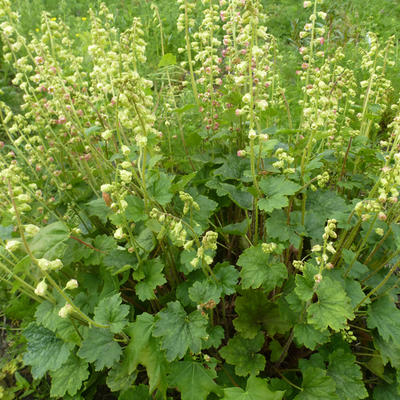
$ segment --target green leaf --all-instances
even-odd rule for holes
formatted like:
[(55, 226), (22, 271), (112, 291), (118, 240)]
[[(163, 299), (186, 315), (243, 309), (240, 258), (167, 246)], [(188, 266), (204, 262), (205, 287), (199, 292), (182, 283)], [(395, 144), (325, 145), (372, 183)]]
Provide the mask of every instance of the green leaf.
[(221, 232), (226, 234), (242, 236), (246, 234), (249, 228), (249, 221), (250, 220), (246, 219), (241, 222), (227, 225), (221, 228)]
[(261, 245), (251, 247), (245, 250), (240, 256), (237, 262), (238, 265), (242, 267), (240, 274), (242, 279), (242, 287), (245, 289), (252, 288), (256, 289), (262, 286), (267, 291), (273, 290), (276, 286), (280, 286), (287, 277), (287, 271), (285, 265), (282, 263), (271, 264), (270, 259), (270, 255), (263, 252)]
[(109, 371), (106, 379), (106, 383), (109, 388), (112, 392), (120, 391), (127, 387), (133, 385), (137, 377), (137, 371), (133, 372), (129, 370), (129, 366), (125, 356), (119, 363), (113, 365), (113, 366)]
[(207, 336), (206, 328), (207, 322), (206, 318), (202, 316), (199, 311), (195, 311), (188, 315), (183, 308), (179, 301), (167, 303), (167, 307), (158, 314), (159, 318), (156, 324), (152, 335), (156, 337), (161, 337), (162, 343), (162, 349), (166, 350), (166, 358), (170, 362), (178, 358), (182, 358), (189, 348), (195, 355), (201, 351), (201, 339)]
[[(287, 216), (283, 210), (275, 210), (271, 215), (266, 221), (267, 231), (269, 235), (272, 239), (276, 239), (282, 242), (288, 242), (296, 248), (298, 248), (300, 243), (300, 236), (295, 232), (301, 232), (302, 230), (300, 226), (293, 226), (287, 224)], [(294, 216), (296, 212), (291, 212), (291, 223)]]
[(147, 217), (144, 207), (144, 202), (141, 198), (130, 195), (125, 198), (125, 199), (127, 203), (127, 206), (125, 210), (125, 215), (128, 221), (128, 222), (132, 222), (137, 223), (137, 222), (145, 220)]
[(161, 205), (167, 205), (171, 200), (173, 195), (170, 190), (171, 188), (172, 177), (171, 177), (161, 171), (160, 173), (151, 175), (148, 184), (148, 189), (147, 187), (148, 192), (152, 197), (156, 201)]
[(62, 367), (55, 371), (50, 373), (52, 380), (50, 393), (51, 397), (63, 397), (67, 393), (73, 397), (81, 387), (83, 382), (89, 377), (88, 363), (72, 354), (71, 354), (66, 363), (64, 363)]
[(382, 360), (386, 365), (390, 361), (393, 368), (400, 370), (400, 346), (394, 344), (393, 340), (386, 341), (381, 338), (375, 331), (373, 335), (374, 337), (374, 343), (375, 347), (379, 352), (382, 358)]
[(213, 280), (209, 279), (205, 279), (201, 281), (196, 281), (189, 289), (188, 293), (191, 300), (197, 305), (205, 304), (212, 300), (217, 304), (220, 302), (221, 292), (222, 291)]
[(296, 286), (294, 291), (299, 298), (304, 302), (310, 301), (313, 296), (315, 283), (314, 277), (318, 272), (318, 268), (314, 265), (310, 263), (306, 263), (303, 270), (303, 275), (297, 274), (295, 278)]
[(387, 341), (392, 340), (396, 346), (400, 346), (400, 311), (392, 299), (388, 294), (372, 302), (372, 303), (368, 308), (367, 327), (371, 329), (377, 328), (378, 331), (383, 340)]
[(53, 371), (58, 369), (66, 362), (73, 347), (73, 344), (64, 342), (55, 336), (53, 332), (32, 322), (24, 331), (23, 333), (28, 342), (27, 346), (27, 350), (23, 358), (24, 363), (31, 366), (32, 376), (36, 379), (42, 378), (48, 370)]
[(316, 292), (318, 297), (318, 301), (310, 305), (307, 312), (308, 316), (308, 322), (314, 325), (319, 330), (324, 330), (330, 327), (334, 330), (338, 331), (344, 328), (348, 319), (352, 320), (354, 317), (353, 311), (350, 300), (340, 283), (336, 282), (326, 276), (318, 286)]
[(302, 346), (303, 345), (309, 349), (314, 350), (317, 346), (325, 343), (329, 341), (330, 335), (328, 330), (319, 331), (312, 325), (303, 323), (295, 325), (294, 330), (294, 339), (298, 346)]
[(173, 65), (176, 65), (176, 56), (171, 53), (167, 53), (163, 55), (158, 65), (159, 68), (162, 67)]
[(77, 354), (80, 357), (91, 363), (94, 362), (96, 371), (100, 371), (105, 367), (109, 368), (120, 359), (122, 351), (121, 348), (116, 341), (114, 341), (113, 333), (105, 329), (99, 328), (90, 328), (86, 334), (82, 343), (82, 345)]
[(201, 363), (193, 361), (179, 361), (173, 363), (170, 368), (169, 375), (169, 385), (177, 388), (181, 394), (181, 400), (206, 400), (209, 393), (213, 392), (218, 394), (222, 391), (214, 381), (217, 375), (213, 368), (205, 368)]
[(271, 337), (275, 335), (275, 333), (284, 333), (290, 329), (290, 325), (280, 313), (277, 305), (269, 301), (265, 293), (259, 290), (249, 290), (244, 292), (242, 296), (236, 298), (235, 306), (235, 310), (238, 316), (233, 322), (236, 329), (240, 333), (243, 338), (250, 339), (254, 338), (261, 329), (266, 330)]
[(137, 263), (137, 257), (130, 253), (125, 249), (114, 249), (104, 257), (102, 262), (110, 272), (114, 275), (118, 273), (122, 270), (126, 268), (134, 268)]
[(138, 272), (143, 277), (135, 286), (136, 293), (141, 301), (149, 300), (156, 298), (154, 291), (157, 287), (162, 285), (167, 282), (162, 272), (164, 268), (163, 264), (159, 258), (155, 259), (147, 260), (141, 263), (139, 268), (133, 275), (134, 278), (137, 279)]
[(223, 295), (230, 295), (236, 292), (236, 288), (237, 282), (239, 278), (239, 271), (233, 266), (226, 262), (224, 263), (220, 263), (216, 264), (213, 270), (214, 274), (218, 281), (218, 284), (221, 288)]
[(373, 400), (398, 400), (400, 395), (398, 387), (398, 383), (393, 383), (395, 384), (389, 384), (379, 385), (375, 387), (373, 394)]
[(118, 400), (152, 400), (152, 398), (149, 393), (149, 387), (143, 384), (139, 384), (141, 385), (136, 385), (132, 388), (130, 388), (121, 392), (118, 398)]
[(223, 400), (282, 400), (285, 393), (284, 391), (272, 391), (269, 386), (266, 380), (261, 378), (258, 378), (254, 376), (250, 376), (247, 381), (246, 390), (241, 389), (240, 387), (233, 387), (224, 389), (224, 395)]
[(331, 377), (327, 375), (326, 371), (322, 369), (313, 367), (306, 367), (308, 368), (302, 369), (303, 379), (302, 385), (303, 391), (296, 396), (294, 400), (340, 400), (336, 392), (336, 385), (334, 381)]
[(288, 206), (289, 202), (288, 197), (296, 193), (301, 187), (301, 186), (289, 180), (282, 176), (269, 176), (261, 179), (259, 185), (262, 191), (266, 196), (266, 198), (260, 199), (258, 203), (259, 208), (265, 212), (269, 213), (276, 209), (280, 209), (284, 207)]
[(58, 221), (41, 228), (40, 230), (28, 243), (31, 251), (36, 258), (45, 258), (51, 261), (57, 258), (61, 258), (62, 257), (67, 246), (65, 242), (69, 239), (69, 231), (66, 225), (62, 222)]
[(266, 361), (263, 355), (257, 354), (261, 349), (264, 343), (264, 336), (260, 331), (253, 339), (246, 339), (241, 336), (237, 335), (230, 339), (227, 345), (219, 350), (220, 355), (230, 364), (235, 366), (235, 372), (238, 376), (256, 375), (265, 368)]
[(159, 340), (152, 336), (154, 325), (154, 316), (144, 313), (137, 317), (136, 321), (126, 330), (131, 339), (124, 353), (124, 360), (128, 365), (128, 369), (129, 373), (133, 372), (139, 364), (143, 365), (146, 369), (149, 380), (150, 391), (152, 392), (157, 388), (161, 393), (165, 393), (167, 389), (166, 377), (167, 365), (164, 354), (160, 349)]
[(111, 214), (111, 210), (106, 204), (103, 198), (98, 198), (87, 203), (86, 206), (87, 211), (89, 216), (97, 216), (104, 225), (107, 221), (108, 216)]
[(360, 367), (356, 363), (356, 358), (351, 352), (346, 352), (342, 349), (338, 349), (329, 355), (329, 365), (327, 373), (331, 376), (336, 383), (336, 390), (340, 399), (347, 400), (363, 399), (369, 396), (365, 388), (363, 381), (363, 376)]
[[(188, 190), (189, 194), (193, 197), (198, 204), (200, 208), (199, 210), (193, 210), (193, 217), (194, 221), (201, 225), (195, 230), (198, 234), (202, 234), (204, 230), (208, 229), (209, 221), (208, 223), (209, 218), (217, 207), (218, 203), (214, 201), (203, 195), (199, 195), (196, 191), (192, 190)], [(192, 227), (193, 224), (188, 219), (188, 221)]]
[(122, 300), (119, 293), (110, 297), (104, 298), (100, 301), (98, 305), (94, 311), (94, 321), (100, 324), (109, 325), (110, 332), (116, 333), (120, 333), (127, 323), (126, 317), (129, 313), (129, 306), (121, 304)]
[(42, 325), (46, 328), (54, 332), (56, 336), (66, 342), (70, 342), (79, 345), (81, 341), (71, 321), (67, 318), (61, 318), (58, 314), (61, 307), (59, 304), (54, 304), (47, 301), (43, 301), (37, 308), (35, 314), (36, 321)]

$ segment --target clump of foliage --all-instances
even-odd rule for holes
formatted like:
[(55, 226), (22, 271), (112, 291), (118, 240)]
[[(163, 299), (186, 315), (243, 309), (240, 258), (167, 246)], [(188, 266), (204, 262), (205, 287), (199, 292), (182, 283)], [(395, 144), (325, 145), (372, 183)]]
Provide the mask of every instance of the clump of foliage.
[[(281, 74), (286, 65), (276, 38), (266, 30), (268, 18), (259, 0), (201, 1), (179, 0), (177, 27), (184, 41), (177, 55), (166, 52), (162, 15), (155, 4), (152, 9), (159, 36), (161, 57), (156, 71), (147, 76), (145, 28), (137, 17), (125, 31), (115, 28), (113, 15), (104, 4), (88, 16), (87, 55), (76, 51), (76, 37), (62, 21), (43, 13), (40, 28), (29, 39), (19, 31), (19, 21), (8, 0), (0, 0), (0, 24), (4, 58), (14, 70), (13, 84), (22, 92), (23, 103), (18, 112), (2, 101), (0, 114), (5, 140), (0, 143), (0, 240), (0, 278), (8, 295), (4, 312), (10, 322), (19, 320), (25, 342), (14, 344), (23, 358), (3, 367), (0, 379), (19, 379), (18, 385), (2, 394), (11, 397), (43, 381), (53, 398), (90, 399), (102, 391), (113, 392), (120, 399), (270, 399), (394, 399), (399, 397), (400, 345), (400, 311), (397, 306), (400, 233), (398, 191), (400, 183), (400, 116), (389, 76), (393, 72), (396, 42), (394, 36), (382, 43), (371, 31), (358, 47), (360, 64), (357, 68), (327, 34), (327, 16), (321, 0), (305, 1), (302, 5), (310, 19), (298, 34), (300, 61), (288, 82)], [(21, 368), (29, 365), (34, 382), (30, 383), (15, 370)]]

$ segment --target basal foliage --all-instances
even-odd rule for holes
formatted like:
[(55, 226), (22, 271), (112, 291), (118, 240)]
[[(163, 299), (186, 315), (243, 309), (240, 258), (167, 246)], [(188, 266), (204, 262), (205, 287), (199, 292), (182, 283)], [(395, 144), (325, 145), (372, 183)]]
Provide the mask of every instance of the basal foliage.
[[(137, 17), (126, 31), (118, 30), (106, 5), (90, 13), (90, 30), (85, 37), (88, 54), (78, 54), (68, 26), (44, 13), (39, 31), (28, 37), (21, 34), (19, 20), (8, 0), (0, 0), (0, 24), (4, 58), (14, 70), (13, 85), (21, 90), (23, 101), (17, 113), (2, 101), (0, 115), (5, 140), (0, 143), (0, 276), (7, 299), (4, 310), (9, 322), (19, 320), (24, 340), (13, 347), (21, 355), (7, 366), (11, 375), (23, 365), (29, 366), (34, 382), (50, 382), (49, 397), (68, 399), (90, 399), (106, 387), (119, 398), (203, 400), (207, 399), (302, 400), (398, 399), (400, 395), (400, 311), (397, 304), (400, 245), (399, 205), (400, 165), (400, 114), (388, 75), (395, 63), (395, 37), (382, 44), (371, 31), (359, 46), (360, 67), (352, 64), (328, 36), (322, 0), (301, 3), (311, 14), (299, 37), (300, 63), (288, 82), (281, 75), (286, 60), (268, 29), (268, 17), (259, 0), (178, 1), (180, 15), (176, 23), (185, 40), (175, 54), (165, 52), (162, 15), (154, 4), (154, 23), (159, 29), (162, 56), (157, 69), (147, 76), (145, 28)], [(26, 388), (16, 372), (19, 390)]]

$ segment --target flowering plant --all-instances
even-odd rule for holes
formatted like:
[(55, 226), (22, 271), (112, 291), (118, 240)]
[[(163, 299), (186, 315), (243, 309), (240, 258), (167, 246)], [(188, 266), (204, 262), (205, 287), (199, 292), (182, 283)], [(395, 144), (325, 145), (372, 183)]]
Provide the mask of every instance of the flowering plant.
[[(5, 138), (0, 147), (0, 199), (4, 207), (0, 212), (0, 276), (13, 307), (29, 307), (33, 315), (23, 314), (21, 325), (26, 342), (21, 363), (30, 367), (33, 379), (51, 378), (50, 397), (86, 399), (102, 381), (121, 398), (176, 398), (179, 392), (182, 399), (333, 399), (398, 398), (400, 362), (400, 312), (397, 307), (400, 233), (398, 200), (400, 180), (400, 112), (387, 71), (395, 65), (395, 38), (383, 43), (371, 32), (360, 46), (361, 70), (354, 69), (342, 49), (329, 40), (322, 0), (306, 1), (301, 5), (311, 13), (299, 35), (298, 66), (288, 84), (281, 74), (285, 61), (275, 37), (267, 30), (267, 16), (260, 0), (178, 1), (180, 15), (176, 22), (184, 43), (175, 54), (165, 52), (162, 15), (155, 4), (151, 9), (160, 33), (161, 57), (156, 72), (147, 72), (145, 27), (139, 17), (123, 32), (115, 28), (113, 15), (104, 4), (89, 13), (86, 57), (75, 51), (74, 38), (66, 24), (43, 13), (40, 30), (29, 39), (20, 32), (19, 17), (8, 0), (0, 0), (0, 24), (4, 58), (14, 70), (13, 84), (23, 93), (19, 111), (1, 101), (0, 117)], [(290, 99), (295, 84), (300, 90)]]

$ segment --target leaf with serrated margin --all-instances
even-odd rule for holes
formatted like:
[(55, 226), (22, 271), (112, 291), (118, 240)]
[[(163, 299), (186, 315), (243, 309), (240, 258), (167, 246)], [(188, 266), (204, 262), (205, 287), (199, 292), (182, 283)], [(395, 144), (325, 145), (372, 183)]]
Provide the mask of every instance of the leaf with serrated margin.
[(279, 313), (279, 307), (275, 304), (269, 301), (267, 296), (262, 290), (249, 290), (243, 292), (242, 296), (237, 296), (235, 304), (235, 310), (238, 316), (233, 322), (236, 329), (240, 333), (243, 338), (251, 339), (255, 337), (260, 330), (266, 330), (269, 336), (273, 336), (277, 333), (284, 333), (290, 329), (290, 325), (286, 319)]
[(156, 337), (161, 337), (162, 345), (162, 349), (166, 350), (166, 359), (170, 362), (178, 358), (182, 358), (189, 349), (196, 354), (200, 352), (201, 348), (202, 338), (207, 336), (206, 328), (207, 324), (206, 318), (201, 315), (200, 311), (194, 311), (188, 315), (179, 301), (168, 303), (166, 307), (158, 314), (159, 318), (156, 324), (152, 335)]
[(82, 345), (77, 354), (80, 357), (91, 363), (95, 363), (95, 370), (100, 371), (105, 367), (110, 368), (120, 359), (122, 352), (121, 348), (116, 341), (114, 341), (113, 333), (105, 329), (97, 328), (91, 328), (86, 332)]
[(360, 368), (356, 361), (356, 357), (350, 352), (345, 352), (344, 349), (338, 349), (329, 355), (328, 375), (332, 377), (336, 383), (336, 390), (340, 399), (347, 400), (363, 399), (369, 396), (367, 392), (363, 382), (363, 376)]
[(262, 354), (257, 354), (261, 349), (265, 341), (264, 336), (260, 331), (253, 339), (246, 339), (239, 335), (236, 335), (229, 340), (228, 344), (219, 351), (222, 357), (230, 364), (235, 366), (235, 373), (239, 376), (256, 375), (265, 368), (266, 359)]
[(322, 281), (318, 286), (316, 290), (318, 301), (310, 305), (307, 312), (308, 316), (308, 322), (314, 325), (316, 329), (323, 330), (327, 329), (329, 327), (336, 331), (343, 329), (346, 326), (347, 320), (352, 320), (354, 317), (353, 309), (349, 298), (340, 283), (326, 277)]
[(182, 400), (206, 400), (208, 395), (212, 392), (217, 394), (222, 391), (214, 381), (217, 376), (213, 368), (205, 368), (201, 363), (193, 361), (179, 361), (174, 363), (170, 366), (169, 377), (168, 379), (170, 386), (176, 387), (180, 391)]
[(312, 367), (302, 368), (303, 381), (302, 384), (303, 391), (298, 394), (293, 400), (340, 400), (336, 392), (336, 385), (334, 380), (329, 376), (327, 376), (326, 370), (319, 368)]
[(54, 335), (56, 334), (42, 326), (32, 323), (24, 330), (23, 334), (26, 338), (28, 342), (26, 351), (23, 358), (24, 363), (31, 366), (32, 376), (36, 379), (42, 378), (47, 371), (53, 371), (59, 369), (67, 360), (71, 350), (74, 346), (72, 343), (65, 343)]
[(314, 350), (317, 346), (325, 343), (329, 341), (330, 334), (328, 330), (318, 331), (314, 326), (310, 324), (303, 323), (295, 325), (294, 330), (294, 337), (295, 343), (301, 346), (303, 345), (309, 349)]
[(161, 393), (165, 393), (167, 389), (166, 377), (167, 363), (164, 354), (160, 349), (159, 339), (152, 336), (155, 322), (154, 316), (147, 313), (143, 313), (137, 317), (136, 321), (125, 330), (131, 339), (124, 352), (124, 360), (123, 362), (127, 364), (129, 373), (133, 373), (139, 364), (143, 365), (146, 369), (149, 380), (150, 391), (152, 392), (157, 388)]
[(150, 300), (156, 297), (154, 291), (157, 287), (162, 285), (167, 282), (163, 273), (164, 265), (159, 258), (143, 261), (139, 266), (138, 270), (144, 277), (137, 283), (135, 287), (136, 293), (141, 301)]
[(247, 249), (241, 254), (237, 262), (238, 265), (242, 267), (240, 274), (242, 279), (242, 288), (247, 289), (252, 288), (256, 289), (262, 286), (267, 291), (273, 290), (276, 286), (280, 286), (287, 277), (287, 271), (285, 265), (281, 263), (274, 263), (270, 262), (270, 255), (263, 252), (261, 245), (254, 246)]
[(83, 382), (89, 377), (88, 363), (72, 354), (71, 354), (66, 363), (64, 363), (62, 367), (57, 370), (50, 373), (52, 379), (50, 393), (51, 397), (63, 397), (67, 393), (73, 397), (81, 387)]
[(368, 308), (367, 326), (371, 329), (377, 328), (378, 331), (383, 340), (387, 341), (392, 340), (396, 346), (400, 346), (400, 311), (393, 300), (389, 295), (385, 295), (374, 301)]
[(285, 393), (285, 391), (273, 391), (269, 386), (266, 380), (261, 378), (258, 378), (254, 376), (250, 376), (247, 382), (246, 391), (239, 387), (233, 387), (224, 389), (224, 395), (223, 400), (282, 400)]
[(129, 313), (129, 305), (122, 305), (122, 300), (119, 293), (117, 293), (110, 297), (103, 298), (95, 309), (94, 312), (94, 321), (100, 324), (109, 325), (109, 329), (114, 333), (119, 333), (126, 326), (127, 322), (126, 318)]

